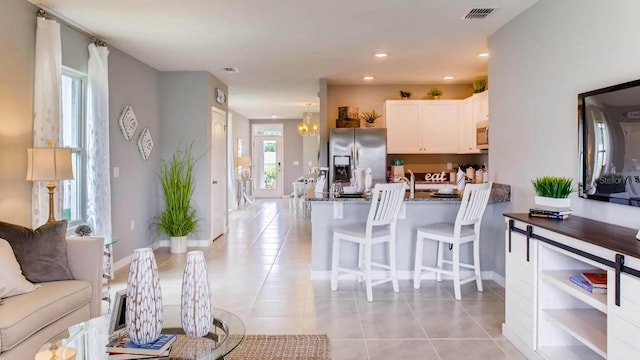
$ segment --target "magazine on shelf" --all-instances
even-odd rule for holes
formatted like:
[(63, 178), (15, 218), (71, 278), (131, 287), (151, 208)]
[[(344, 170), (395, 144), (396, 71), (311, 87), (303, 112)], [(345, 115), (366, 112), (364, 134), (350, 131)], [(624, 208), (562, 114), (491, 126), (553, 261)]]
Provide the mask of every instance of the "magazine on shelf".
[(159, 338), (150, 344), (138, 345), (132, 342), (126, 334), (125, 335), (109, 343), (106, 347), (106, 351), (110, 353), (123, 354), (133, 354), (146, 355), (159, 356), (169, 349), (176, 340), (177, 336), (174, 334), (160, 334)]
[(570, 277), (571, 282), (585, 290), (590, 293), (595, 294), (606, 294), (607, 292), (606, 288), (595, 288), (588, 283), (583, 277), (579, 275), (575, 275)]
[(607, 275), (606, 273), (596, 272), (584, 272), (581, 274), (585, 281), (587, 282), (595, 288), (602, 288), (606, 289), (607, 287)]

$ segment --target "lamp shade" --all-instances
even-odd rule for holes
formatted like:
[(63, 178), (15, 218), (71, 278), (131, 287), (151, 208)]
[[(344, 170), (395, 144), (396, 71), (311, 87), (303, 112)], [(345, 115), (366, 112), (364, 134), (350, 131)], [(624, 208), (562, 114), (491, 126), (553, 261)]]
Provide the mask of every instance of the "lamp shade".
[(242, 156), (237, 159), (237, 166), (250, 166), (252, 165), (251, 161), (251, 157), (247, 155), (243, 156)]
[(41, 148), (27, 148), (28, 164), (26, 180), (33, 181), (52, 181), (74, 179), (72, 164), (71, 148), (66, 148), (43, 147)]

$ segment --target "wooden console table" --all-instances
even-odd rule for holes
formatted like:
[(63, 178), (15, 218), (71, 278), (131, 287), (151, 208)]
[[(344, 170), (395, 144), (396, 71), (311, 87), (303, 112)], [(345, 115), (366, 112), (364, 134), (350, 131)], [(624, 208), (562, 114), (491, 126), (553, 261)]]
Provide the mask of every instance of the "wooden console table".
[[(640, 242), (635, 238), (636, 230), (571, 215), (566, 221), (530, 217), (526, 214), (504, 214), (507, 225), (505, 236), (506, 257), (505, 319), (502, 334), (530, 359), (623, 359), (640, 358), (640, 345), (637, 340), (640, 336)], [(603, 272), (607, 273), (607, 294), (592, 294), (572, 283), (569, 277), (579, 275), (586, 271)]]

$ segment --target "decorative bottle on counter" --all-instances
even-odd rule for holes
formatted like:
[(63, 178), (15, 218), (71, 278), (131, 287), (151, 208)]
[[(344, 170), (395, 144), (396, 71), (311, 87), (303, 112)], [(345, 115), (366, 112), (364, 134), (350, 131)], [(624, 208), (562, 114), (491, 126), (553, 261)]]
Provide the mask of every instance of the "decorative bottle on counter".
[(458, 191), (463, 191), (465, 187), (465, 173), (461, 170), (463, 169), (459, 168), (457, 174), (457, 187)]

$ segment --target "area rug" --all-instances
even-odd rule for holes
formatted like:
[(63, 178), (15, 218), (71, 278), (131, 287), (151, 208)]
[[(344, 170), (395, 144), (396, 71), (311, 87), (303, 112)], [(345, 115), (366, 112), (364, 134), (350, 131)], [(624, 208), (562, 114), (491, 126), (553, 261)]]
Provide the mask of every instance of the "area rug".
[(226, 359), (233, 360), (330, 360), (330, 343), (329, 338), (325, 335), (247, 335), (240, 344)]

